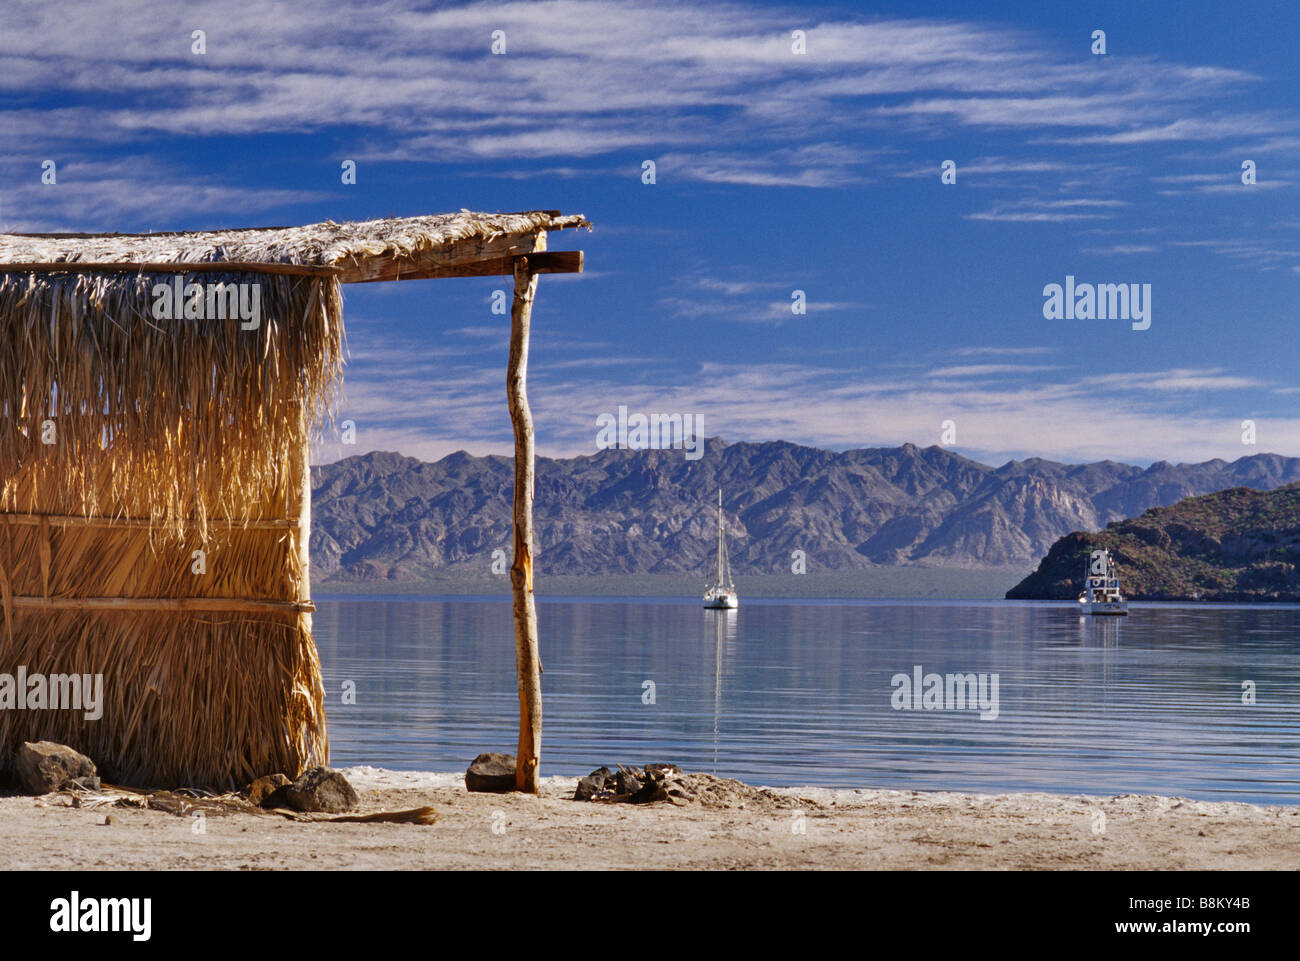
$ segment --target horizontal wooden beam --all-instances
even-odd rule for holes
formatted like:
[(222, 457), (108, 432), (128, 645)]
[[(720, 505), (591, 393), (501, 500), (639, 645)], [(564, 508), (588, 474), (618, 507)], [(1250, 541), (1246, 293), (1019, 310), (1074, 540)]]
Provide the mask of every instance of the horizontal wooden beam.
[(526, 255), (530, 273), (582, 273), (584, 268), (584, 252), (580, 251), (551, 251)]
[(531, 236), (526, 239), (515, 237), (465, 242), (411, 256), (385, 255), (342, 266), (316, 266), (254, 262), (155, 263), (24, 263), (0, 264), (0, 273), (81, 273), (85, 272), (190, 274), (195, 273), (259, 273), (321, 277), (337, 277), (342, 284), (401, 280), (513, 275), (514, 258), (528, 254), (533, 273), (581, 273), (583, 269), (583, 251), (561, 251), (540, 253)]
[(520, 256), (527, 256), (532, 273), (582, 273), (584, 265), (583, 251), (557, 251), (551, 252), (516, 254), (456, 264), (442, 265), (403, 271), (356, 281), (340, 278), (343, 283), (360, 282), (496, 276), (513, 276), (514, 262)]
[(48, 610), (95, 611), (155, 611), (188, 612), (265, 613), (297, 614), (315, 612), (315, 604), (309, 601), (284, 601), (236, 598), (172, 597), (86, 597), (74, 598), (27, 596), (14, 596), (11, 601), (16, 608)]
[[(128, 518), (72, 515), (36, 514), (7, 514), (0, 511), (0, 523), (7, 523), (30, 526), (38, 526), (44, 521), (52, 525), (144, 529), (162, 529), (167, 525), (142, 518)], [(284, 519), (250, 520), (246, 521), (222, 518), (208, 518), (207, 526), (222, 529), (287, 530), (296, 528), (298, 522)], [(190, 520), (193, 525), (198, 522)]]
[(476, 238), (459, 241), (445, 246), (416, 251), (410, 254), (387, 254), (362, 258), (351, 263), (338, 264), (342, 271), (339, 277), (341, 283), (354, 283), (452, 276), (480, 276), (492, 271), (471, 272), (473, 265), (533, 252), (544, 248), (546, 232), (540, 230), (526, 234), (502, 235), (490, 238)]

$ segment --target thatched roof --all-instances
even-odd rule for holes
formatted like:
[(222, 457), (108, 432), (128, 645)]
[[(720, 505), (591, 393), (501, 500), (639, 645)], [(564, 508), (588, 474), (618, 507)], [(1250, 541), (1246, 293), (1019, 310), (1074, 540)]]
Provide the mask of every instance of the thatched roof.
[(497, 214), (463, 211), (457, 213), (346, 223), (327, 222), (303, 226), (131, 234), (0, 234), (0, 271), (7, 265), (90, 264), (195, 264), (222, 263), (283, 265), (339, 269), (341, 282), (492, 273), (495, 262), (511, 255), (545, 250), (545, 232), (591, 225), (580, 215), (563, 215), (557, 210)]

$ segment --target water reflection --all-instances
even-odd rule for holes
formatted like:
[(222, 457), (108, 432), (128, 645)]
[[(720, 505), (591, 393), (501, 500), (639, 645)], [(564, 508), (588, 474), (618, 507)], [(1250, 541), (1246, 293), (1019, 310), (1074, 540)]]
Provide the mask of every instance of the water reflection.
[[(759, 783), (999, 791), (1044, 790), (1072, 793), (1165, 793), (1197, 797), (1300, 803), (1300, 664), (1295, 657), (1300, 611), (1297, 607), (1132, 606), (1128, 618), (1083, 617), (1069, 606), (1002, 604), (761, 602), (749, 598), (741, 611), (704, 611), (691, 603), (565, 598), (539, 603), (540, 636), (545, 664), (543, 774), (583, 774), (603, 764), (666, 761)], [(459, 771), (481, 750), (512, 751), (518, 735), (513, 643), (508, 599), (320, 600), (315, 624), (326, 679), (333, 763)], [(999, 718), (986, 722), (970, 711), (896, 711), (890, 707), (891, 677), (917, 665), (927, 672), (997, 672), (1001, 678)], [(341, 705), (338, 693), (344, 679), (357, 682), (357, 704)], [(1241, 682), (1254, 680), (1260, 693), (1256, 705), (1241, 705)], [(642, 704), (643, 681), (656, 681), (656, 704)]]
[(706, 623), (712, 620), (715, 638), (714, 712), (713, 717), (713, 764), (712, 773), (716, 774), (718, 769), (719, 741), (719, 727), (721, 712), (722, 671), (724, 632), (728, 639), (735, 639), (737, 629), (738, 611), (733, 609), (708, 609), (704, 611)]

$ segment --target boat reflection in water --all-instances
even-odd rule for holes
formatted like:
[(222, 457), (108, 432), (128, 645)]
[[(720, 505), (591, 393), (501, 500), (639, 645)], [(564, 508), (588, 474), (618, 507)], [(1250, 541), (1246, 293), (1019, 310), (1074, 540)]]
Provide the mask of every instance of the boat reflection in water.
[(707, 614), (705, 618), (710, 618), (714, 621), (715, 651), (714, 703), (713, 722), (713, 745), (714, 749), (712, 773), (717, 774), (719, 751), (719, 725), (721, 713), (722, 671), (724, 640), (735, 640), (737, 628), (737, 612), (732, 609), (715, 609), (716, 613)]

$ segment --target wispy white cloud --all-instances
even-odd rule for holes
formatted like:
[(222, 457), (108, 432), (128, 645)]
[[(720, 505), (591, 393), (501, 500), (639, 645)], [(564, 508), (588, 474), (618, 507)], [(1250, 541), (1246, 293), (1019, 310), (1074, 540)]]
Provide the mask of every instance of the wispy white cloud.
[(1088, 247), (1082, 248), (1081, 253), (1102, 256), (1124, 256), (1155, 253), (1161, 248), (1154, 245), (1144, 244), (1118, 244), (1102, 247)]
[(1027, 201), (994, 206), (988, 210), (967, 214), (965, 219), (989, 221), (1023, 223), (1060, 223), (1106, 219), (1113, 217), (1113, 213), (1096, 212), (1098, 209), (1121, 205), (1100, 202), (1072, 204), (1064, 203), (1043, 203)]
[[(1058, 161), (1022, 159), (1014, 159), (1003, 157), (981, 157), (959, 163), (956, 168), (960, 183), (969, 177), (995, 177), (1016, 175), (1070, 172), (1081, 173), (1099, 166)], [(928, 166), (903, 170), (896, 173), (896, 177), (916, 179), (938, 178), (941, 172), (939, 161)]]
[(1143, 391), (1170, 392), (1200, 392), (1210, 390), (1240, 390), (1263, 386), (1263, 382), (1255, 378), (1227, 374), (1220, 369), (1174, 369), (1165, 371), (1144, 373), (1138, 376), (1130, 374), (1115, 374), (1099, 375), (1082, 378), (1080, 382), (1085, 385)]
[(729, 296), (736, 296), (749, 294), (781, 286), (781, 284), (773, 281), (764, 281), (746, 280), (742, 281), (724, 280), (706, 276), (690, 279), (686, 283), (702, 290)]
[(1293, 189), (1300, 184), (1295, 181), (1274, 179), (1259, 181), (1250, 185), (1243, 185), (1240, 181), (1214, 184), (1198, 184), (1185, 189), (1168, 189), (1157, 191), (1160, 196), (1177, 196), (1190, 193), (1205, 194), (1227, 194), (1232, 193), (1248, 197), (1252, 191), (1258, 191), (1269, 192), (1282, 189)]
[[(693, 318), (707, 318), (737, 323), (777, 325), (789, 321), (797, 321), (804, 315), (860, 310), (867, 306), (861, 302), (825, 300), (804, 293), (802, 300), (803, 314), (795, 314), (793, 309), (796, 286), (776, 281), (725, 281), (710, 277), (685, 278), (681, 284), (684, 291), (659, 299), (659, 306), (673, 316)], [(770, 300), (771, 292), (777, 289), (785, 290), (786, 295), (782, 300)]]
[(1246, 185), (1242, 180), (1243, 173), (1240, 165), (1234, 163), (1216, 171), (1152, 176), (1150, 181), (1163, 186), (1158, 192), (1160, 196), (1176, 196), (1188, 194), (1233, 194), (1248, 200), (1255, 191), (1267, 192), (1282, 189), (1293, 189), (1300, 185), (1300, 171), (1293, 167), (1266, 165), (1264, 172), (1254, 169), (1255, 182)]
[(1180, 119), (1164, 124), (1110, 133), (1099, 133), (1063, 139), (1057, 142), (1073, 145), (1131, 145), (1196, 140), (1217, 140), (1246, 135), (1256, 135), (1277, 132), (1286, 122), (1276, 115), (1257, 114), (1212, 118)]
[(710, 151), (695, 153), (676, 152), (665, 154), (657, 160), (658, 175), (706, 182), (769, 187), (804, 187), (825, 188), (864, 182), (868, 179), (867, 156), (846, 146), (829, 143), (822, 143), (754, 152), (734, 151), (730, 152)]
[(131, 157), (110, 161), (73, 160), (66, 163), (55, 157), (55, 183), (42, 183), (40, 162), (30, 161), (24, 176), (14, 176), (0, 208), (0, 228), (10, 232), (80, 231), (88, 225), (136, 224), (142, 215), (148, 216), (151, 227), (169, 225), (179, 218), (208, 218), (208, 226), (224, 226), (240, 218), (289, 205), (321, 200), (323, 193), (308, 190), (192, 183), (178, 166), (166, 164), (152, 157)]
[(982, 356), (1029, 356), (1050, 354), (1059, 352), (1059, 348), (1042, 346), (1025, 346), (1021, 347), (990, 345), (980, 345), (954, 348), (947, 352), (953, 356), (963, 357)]
[(1061, 369), (1054, 365), (1004, 364), (981, 364), (979, 365), (959, 365), (937, 368), (926, 373), (928, 378), (961, 378), (984, 377), (1003, 374), (1021, 374)]
[(1292, 261), (1300, 260), (1300, 248), (1291, 248), (1274, 246), (1255, 238), (1202, 239), (1170, 241), (1170, 246), (1184, 248), (1199, 248), (1208, 250), (1217, 255), (1262, 268), (1269, 267), (1275, 268), (1288, 266)]
[(1150, 178), (1153, 182), (1164, 184), (1193, 185), (1212, 183), (1222, 183), (1226, 180), (1239, 182), (1233, 173), (1216, 172), (1218, 173), (1204, 173), (1154, 176)]
[[(1138, 462), (1241, 457), (1240, 420), (1248, 415), (1257, 421), (1260, 448), (1300, 456), (1300, 418), (1289, 413), (1289, 399), (1276, 411), (1259, 411), (1256, 388), (1275, 386), (1222, 368), (1176, 368), (1097, 375), (1053, 364), (1057, 372), (1048, 380), (1029, 377), (1039, 365), (990, 363), (901, 370), (893, 376), (805, 363), (736, 364), (714, 360), (666, 369), (607, 350), (607, 373), (591, 363), (580, 380), (571, 376), (577, 365), (534, 364), (528, 388), (539, 435), (539, 451), (546, 456), (571, 456), (595, 451), (596, 417), (621, 405), (647, 412), (685, 412), (702, 414), (706, 433), (733, 441), (783, 439), (835, 448), (938, 442), (941, 421), (956, 421), (959, 452), (996, 464), (1015, 457), (1042, 456), (1072, 461), (1112, 458)], [(499, 365), (480, 365), (469, 359), (442, 359), (435, 379), (418, 344), (375, 328), (374, 365), (349, 368), (346, 403), (341, 414), (357, 421), (358, 448), (322, 449), (325, 460), (367, 449), (393, 449), (430, 460), (462, 448), (476, 454), (510, 454), (512, 438)], [(1053, 348), (996, 348), (1000, 355), (1012, 350), (1043, 352)]]
[[(537, 175), (520, 164), (558, 175), (638, 176), (641, 159), (656, 159), (662, 178), (776, 188), (835, 188), (888, 176), (921, 176), (925, 165), (899, 157), (953, 123), (1017, 135), (1071, 128), (1074, 144), (1125, 146), (1226, 138), (1277, 150), (1296, 137), (1296, 120), (1279, 111), (1230, 111), (1225, 103), (1268, 79), (1228, 67), (1128, 57), (1099, 72), (1034, 31), (964, 20), (865, 18), (854, 12), (693, 0), (560, 0), (442, 5), (434, 8), (392, 0), (367, 17), (343, 0), (305, 6), (282, 0), (204, 0), (181, 7), (154, 5), (147, 17), (123, 16), (116, 5), (88, 2), (51, 5), (22, 0), (9, 5), (0, 39), (0, 84), (11, 96), (0, 117), (18, 151), (0, 166), (9, 183), (25, 183), (11, 165), (31, 162), (24, 149), (56, 150), (73, 161), (93, 143), (137, 148), (186, 137), (218, 138), (351, 129), (363, 131), (348, 157), (462, 165), (493, 176)], [(147, 211), (179, 202), (184, 176), (171, 170), (143, 197), (139, 172), (83, 180), (79, 225), (139, 220)], [(1064, 185), (1097, 181), (1117, 160), (1001, 155), (957, 159), (963, 175), (977, 178), (1058, 177)], [(268, 192), (235, 183), (190, 185), (188, 210), (237, 209), (303, 200), (301, 194)], [(1041, 209), (984, 211), (971, 218), (1010, 222), (1064, 222), (1101, 216), (1100, 210)], [(9, 199), (5, 215), (26, 225), (66, 218), (29, 189)], [(807, 33), (807, 53), (794, 54), (789, 33), (796, 24)], [(506, 54), (497, 57), (489, 50), (494, 30), (506, 32)], [(206, 54), (192, 54), (190, 33), (206, 29)], [(879, 150), (862, 150), (863, 130), (881, 133)], [(57, 101), (51, 110), (31, 106), (33, 95)]]
[(495, 340), (508, 339), (508, 330), (503, 326), (469, 326), (449, 329), (443, 332), (447, 335), (469, 338), (483, 338)]

